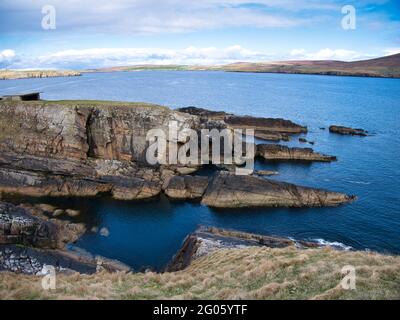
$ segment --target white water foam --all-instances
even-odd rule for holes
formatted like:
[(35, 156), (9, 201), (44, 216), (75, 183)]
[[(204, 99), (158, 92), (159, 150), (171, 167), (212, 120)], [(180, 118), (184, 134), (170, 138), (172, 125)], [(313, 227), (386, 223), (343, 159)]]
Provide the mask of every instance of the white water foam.
[(312, 241), (314, 241), (318, 243), (319, 245), (324, 246), (328, 246), (342, 250), (348, 251), (354, 248), (337, 241), (328, 241), (324, 239), (312, 239)]

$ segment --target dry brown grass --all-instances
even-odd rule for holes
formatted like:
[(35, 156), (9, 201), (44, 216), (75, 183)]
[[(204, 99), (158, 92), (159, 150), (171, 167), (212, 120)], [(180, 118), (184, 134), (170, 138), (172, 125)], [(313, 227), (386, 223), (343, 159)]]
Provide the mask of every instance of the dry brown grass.
[[(346, 252), (329, 249), (317, 249), (299, 250), (294, 248), (276, 249), (253, 247), (244, 249), (219, 250), (209, 256), (200, 258), (185, 270), (172, 273), (101, 273), (93, 275), (60, 275), (57, 279), (57, 289), (53, 291), (44, 291), (40, 284), (41, 278), (0, 272), (0, 299), (7, 299), (400, 299), (400, 257), (364, 252)], [(344, 265), (353, 265), (356, 269), (356, 290), (343, 290), (339, 284), (342, 277), (341, 270)]]

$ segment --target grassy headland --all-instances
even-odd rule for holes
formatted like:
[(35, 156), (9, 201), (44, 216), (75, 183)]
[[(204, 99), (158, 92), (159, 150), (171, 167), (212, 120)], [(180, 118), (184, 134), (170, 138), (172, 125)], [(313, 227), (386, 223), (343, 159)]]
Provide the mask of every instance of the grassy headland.
[[(189, 267), (181, 271), (168, 273), (156, 273), (152, 272), (140, 273), (109, 273), (103, 272), (92, 275), (59, 275), (57, 279), (57, 289), (53, 291), (44, 291), (41, 287), (41, 277), (19, 275), (8, 273), (0, 273), (0, 299), (239, 299), (400, 299), (400, 257), (383, 255), (375, 253), (337, 251), (329, 248), (300, 250), (293, 247), (274, 249), (263, 247), (249, 247), (244, 249), (221, 249), (207, 256), (196, 259)], [(340, 283), (343, 277), (341, 270), (345, 265), (353, 265), (356, 270), (356, 290), (344, 290)]]
[(38, 78), (57, 77), (81, 76), (81, 73), (77, 71), (65, 70), (32, 70), (28, 71), (10, 70), (0, 70), (0, 80), (18, 79), (29, 78)]

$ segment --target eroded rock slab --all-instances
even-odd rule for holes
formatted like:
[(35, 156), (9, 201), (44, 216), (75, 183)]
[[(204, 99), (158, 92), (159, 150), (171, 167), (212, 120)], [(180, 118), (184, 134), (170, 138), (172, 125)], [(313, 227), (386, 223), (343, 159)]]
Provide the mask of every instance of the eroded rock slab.
[(117, 261), (108, 259), (98, 256), (93, 256), (85, 252), (81, 253), (72, 251), (58, 250), (45, 250), (36, 248), (11, 245), (0, 245), (0, 271), (7, 271), (31, 275), (37, 275), (44, 276), (49, 272), (51, 266), (58, 273), (72, 273), (76, 272), (86, 274), (92, 274), (103, 270), (110, 272), (122, 271), (126, 272), (131, 271), (129, 267)]
[(261, 131), (257, 130), (258, 131), (255, 131), (254, 135), (256, 138), (268, 141), (272, 141), (276, 142), (283, 141), (288, 141), (290, 140), (290, 136), (288, 134), (276, 132)]
[(316, 152), (311, 148), (291, 148), (286, 146), (274, 144), (260, 144), (256, 146), (256, 155), (263, 158), (267, 160), (289, 160), (310, 161), (329, 162), (338, 160), (335, 156), (326, 155)]
[(282, 140), (289, 140), (288, 134), (292, 134), (307, 133), (307, 127), (299, 125), (289, 120), (278, 118), (268, 118), (248, 116), (239, 116), (220, 111), (213, 111), (201, 108), (193, 107), (179, 108), (178, 111), (186, 113), (200, 117), (202, 125), (206, 127), (211, 127), (219, 125), (219, 127), (225, 127), (235, 129), (254, 129), (257, 137), (262, 139), (275, 141)]
[(259, 207), (311, 207), (334, 206), (352, 201), (356, 197), (340, 193), (299, 186), (293, 184), (255, 177), (256, 176), (240, 176), (228, 173), (222, 172), (217, 174), (209, 185), (202, 199), (202, 204), (212, 207), (219, 208)]
[(329, 127), (329, 131), (333, 133), (344, 135), (348, 135), (367, 136), (368, 134), (368, 132), (366, 130), (362, 129), (356, 129), (348, 127), (332, 125), (332, 126)]

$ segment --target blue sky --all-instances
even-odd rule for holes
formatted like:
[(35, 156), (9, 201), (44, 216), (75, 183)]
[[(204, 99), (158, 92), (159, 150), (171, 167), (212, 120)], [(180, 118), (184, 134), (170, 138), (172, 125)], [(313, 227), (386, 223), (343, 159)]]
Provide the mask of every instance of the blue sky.
[[(377, 0), (353, 1), (331, 0), (320, 1), (312, 0), (207, 0), (200, 1), (182, 0), (116, 0), (112, 1), (98, 0), (79, 1), (75, 0), (0, 0), (0, 68), (30, 69), (35, 68), (64, 68), (75, 69), (138, 64), (220, 64), (241, 61), (257, 61), (311, 59), (359, 60), (400, 52), (400, 0)], [(356, 30), (344, 30), (341, 23), (344, 16), (341, 10), (344, 5), (352, 5), (356, 11)], [(45, 31), (41, 25), (44, 15), (41, 8), (46, 5), (53, 5), (56, 13), (55, 29)]]

